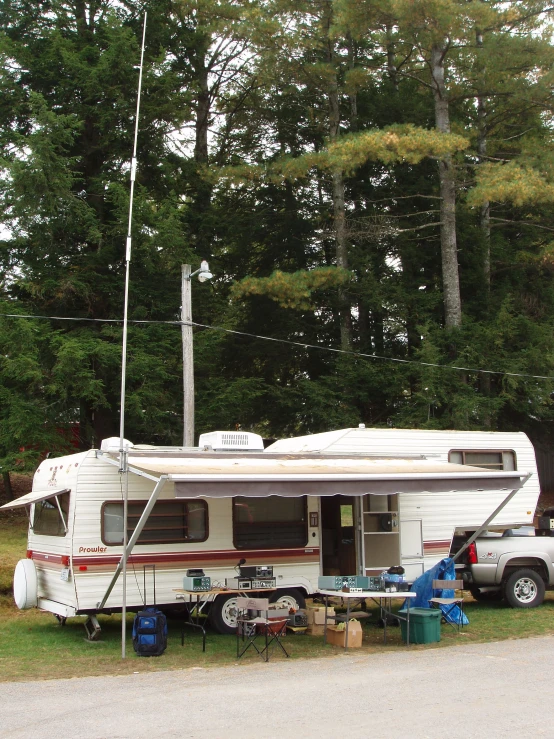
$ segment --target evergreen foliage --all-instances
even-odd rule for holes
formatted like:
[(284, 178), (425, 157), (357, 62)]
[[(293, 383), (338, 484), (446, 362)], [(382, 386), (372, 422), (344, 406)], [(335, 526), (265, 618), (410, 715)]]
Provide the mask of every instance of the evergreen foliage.
[[(31, 468), (44, 450), (59, 452), (72, 447), (70, 429), (78, 426), (82, 449), (118, 432), (125, 246), (142, 12), (149, 13), (139, 140), (130, 289), (130, 320), (129, 328), (126, 436), (135, 442), (179, 443), (182, 431), (182, 364), (179, 319), (181, 264), (209, 260), (214, 281), (192, 284), (194, 322), (210, 327), (195, 329), (196, 431), (242, 427), (272, 438), (359, 424), (527, 431), (537, 442), (552, 443), (554, 356), (552, 71), (554, 61), (549, 6), (541, 0), (491, 3), (336, 0), (125, 0), (50, 0), (44, 3), (0, 0), (0, 195), (2, 202), (0, 309), (0, 465), (3, 471)], [(445, 242), (456, 244), (457, 278), (447, 285)], [(460, 296), (460, 320), (451, 321), (446, 293)], [(80, 319), (76, 321), (7, 318), (11, 314)], [(444, 210), (446, 191), (454, 211)]]

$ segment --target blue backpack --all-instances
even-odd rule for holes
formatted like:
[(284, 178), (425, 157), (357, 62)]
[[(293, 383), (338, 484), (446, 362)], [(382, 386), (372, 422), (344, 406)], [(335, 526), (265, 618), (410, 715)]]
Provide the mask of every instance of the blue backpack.
[(132, 637), (134, 650), (138, 656), (160, 656), (165, 650), (167, 646), (167, 635), (168, 631), (166, 615), (155, 607), (148, 607), (136, 614), (133, 624)]

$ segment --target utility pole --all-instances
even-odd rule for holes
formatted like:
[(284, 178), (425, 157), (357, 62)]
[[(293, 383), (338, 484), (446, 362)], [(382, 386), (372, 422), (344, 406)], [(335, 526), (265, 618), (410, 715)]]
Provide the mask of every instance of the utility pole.
[(204, 282), (212, 278), (207, 261), (202, 260), (200, 268), (191, 273), (191, 266), (187, 264), (182, 265), (182, 300), (181, 313), (182, 335), (183, 367), (183, 446), (190, 447), (194, 446), (194, 371), (193, 348), (193, 337), (191, 295), (191, 279), (194, 275), (198, 275), (198, 281)]
[(183, 374), (183, 446), (192, 447), (194, 443), (194, 375), (193, 342), (191, 296), (191, 266), (185, 263), (182, 267), (182, 308), (181, 312), (182, 330)]

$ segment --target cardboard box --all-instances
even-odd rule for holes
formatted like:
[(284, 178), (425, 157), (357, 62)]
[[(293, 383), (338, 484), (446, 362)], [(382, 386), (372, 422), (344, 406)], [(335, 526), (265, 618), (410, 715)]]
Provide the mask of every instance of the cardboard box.
[(313, 636), (324, 636), (324, 625), (321, 625), (312, 623), (307, 626), (306, 631), (307, 634)]
[[(324, 625), (325, 619), (325, 606), (316, 605), (308, 605), (306, 608), (307, 617), (308, 621), (308, 625), (314, 624), (319, 625)], [(334, 616), (335, 612), (334, 607), (329, 607), (327, 613), (328, 617)]]
[[(349, 623), (348, 628), (348, 648), (358, 648), (362, 646), (362, 628), (359, 622), (354, 621)], [(345, 647), (346, 629), (342, 630), (342, 629), (339, 630), (337, 626), (331, 626), (327, 625), (327, 642), (336, 646)]]
[(275, 606), (270, 605), (268, 611), (268, 616), (270, 619), (281, 618), (289, 618), (289, 609), (280, 607), (276, 604)]

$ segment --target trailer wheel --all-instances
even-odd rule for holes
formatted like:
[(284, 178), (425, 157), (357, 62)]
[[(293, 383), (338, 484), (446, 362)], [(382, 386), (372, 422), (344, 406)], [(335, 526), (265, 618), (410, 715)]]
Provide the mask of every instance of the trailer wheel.
[(300, 590), (293, 588), (291, 589), (286, 589), (278, 590), (270, 596), (270, 602), (283, 604), (282, 606), (295, 611), (305, 608), (305, 599)]
[(545, 589), (545, 585), (543, 580), (539, 574), (533, 570), (529, 569), (520, 569), (511, 574), (507, 580), (504, 587), (505, 597), (510, 606), (516, 608), (530, 608), (539, 606), (544, 601)]
[(222, 634), (235, 634), (237, 621), (237, 594), (231, 593), (232, 594), (218, 595), (210, 607), (209, 616), (210, 623), (215, 630)]

